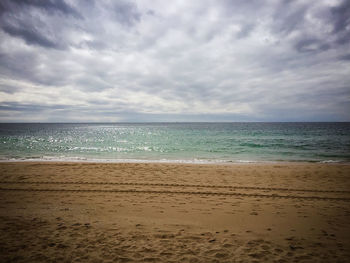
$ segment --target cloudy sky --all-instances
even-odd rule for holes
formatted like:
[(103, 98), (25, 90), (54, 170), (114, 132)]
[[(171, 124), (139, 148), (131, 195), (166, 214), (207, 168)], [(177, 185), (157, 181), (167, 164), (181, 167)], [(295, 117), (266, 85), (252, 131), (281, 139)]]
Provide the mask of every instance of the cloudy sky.
[(103, 1), (7, 0), (0, 1), (0, 122), (61, 122), (176, 121), (350, 121), (350, 1), (346, 0), (266, 0), (191, 0), (175, 1), (153, 0), (132, 1), (128, 0)]

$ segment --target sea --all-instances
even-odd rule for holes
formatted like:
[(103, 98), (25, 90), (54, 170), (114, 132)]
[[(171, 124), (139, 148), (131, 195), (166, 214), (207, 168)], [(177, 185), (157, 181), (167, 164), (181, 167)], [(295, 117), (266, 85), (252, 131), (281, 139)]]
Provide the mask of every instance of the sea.
[(103, 162), (168, 162), (191, 163), (240, 163), (263, 162), (323, 162), (350, 163), (350, 123), (293, 123), (235, 122), (233, 123), (0, 123), (0, 161), (70, 161)]

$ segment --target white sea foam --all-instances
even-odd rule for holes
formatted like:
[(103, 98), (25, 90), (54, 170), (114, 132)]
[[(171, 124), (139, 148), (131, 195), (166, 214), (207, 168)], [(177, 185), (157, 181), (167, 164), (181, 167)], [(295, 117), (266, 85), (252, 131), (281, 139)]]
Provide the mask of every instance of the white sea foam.
[(123, 158), (113, 159), (91, 158), (75, 156), (43, 156), (41, 157), (15, 158), (3, 158), (5, 157), (0, 158), (0, 162), (73, 162), (96, 163), (171, 163), (194, 164), (241, 164), (264, 163), (276, 163), (276, 161), (246, 160), (231, 160), (209, 159), (164, 159), (166, 158), (160, 159), (135, 159)]
[(325, 160), (323, 161), (319, 162), (321, 163), (339, 163), (342, 161), (338, 160)]

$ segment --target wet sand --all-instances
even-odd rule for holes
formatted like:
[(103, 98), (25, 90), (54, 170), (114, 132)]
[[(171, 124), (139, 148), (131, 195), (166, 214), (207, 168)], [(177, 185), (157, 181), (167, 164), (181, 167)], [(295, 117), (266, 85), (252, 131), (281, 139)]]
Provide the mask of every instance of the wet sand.
[(278, 163), (273, 164), (211, 165), (188, 164), (122, 163), (109, 164), (99, 163), (51, 163), (15, 162), (0, 164), (0, 262), (350, 262), (350, 165), (334, 164)]

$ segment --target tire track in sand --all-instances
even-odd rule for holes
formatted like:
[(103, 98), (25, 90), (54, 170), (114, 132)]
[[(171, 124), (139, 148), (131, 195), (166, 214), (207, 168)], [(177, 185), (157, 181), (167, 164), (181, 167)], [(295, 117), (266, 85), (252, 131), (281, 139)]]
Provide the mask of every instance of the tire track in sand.
[(0, 191), (15, 191), (38, 192), (75, 192), (80, 193), (84, 192), (89, 193), (116, 193), (153, 194), (171, 194), (194, 195), (217, 196), (227, 196), (244, 197), (263, 198), (296, 199), (319, 200), (347, 201), (350, 201), (350, 198), (344, 197), (331, 197), (309, 196), (283, 195), (271, 194), (257, 194), (237, 193), (215, 192), (193, 191), (180, 191), (158, 190), (134, 190), (130, 189), (126, 190), (116, 189), (58, 189), (46, 189), (24, 188), (0, 188)]
[(274, 191), (302, 192), (328, 193), (341, 193), (350, 194), (350, 191), (342, 190), (331, 190), (309, 189), (282, 188), (266, 187), (243, 186), (215, 185), (191, 184), (175, 184), (153, 183), (145, 183), (123, 182), (85, 182), (79, 181), (75, 182), (63, 181), (0, 181), (0, 184), (39, 184), (46, 185), (50, 184), (57, 185), (108, 185), (131, 186), (146, 186), (169, 187), (186, 187), (203, 188), (234, 189), (251, 190)]

